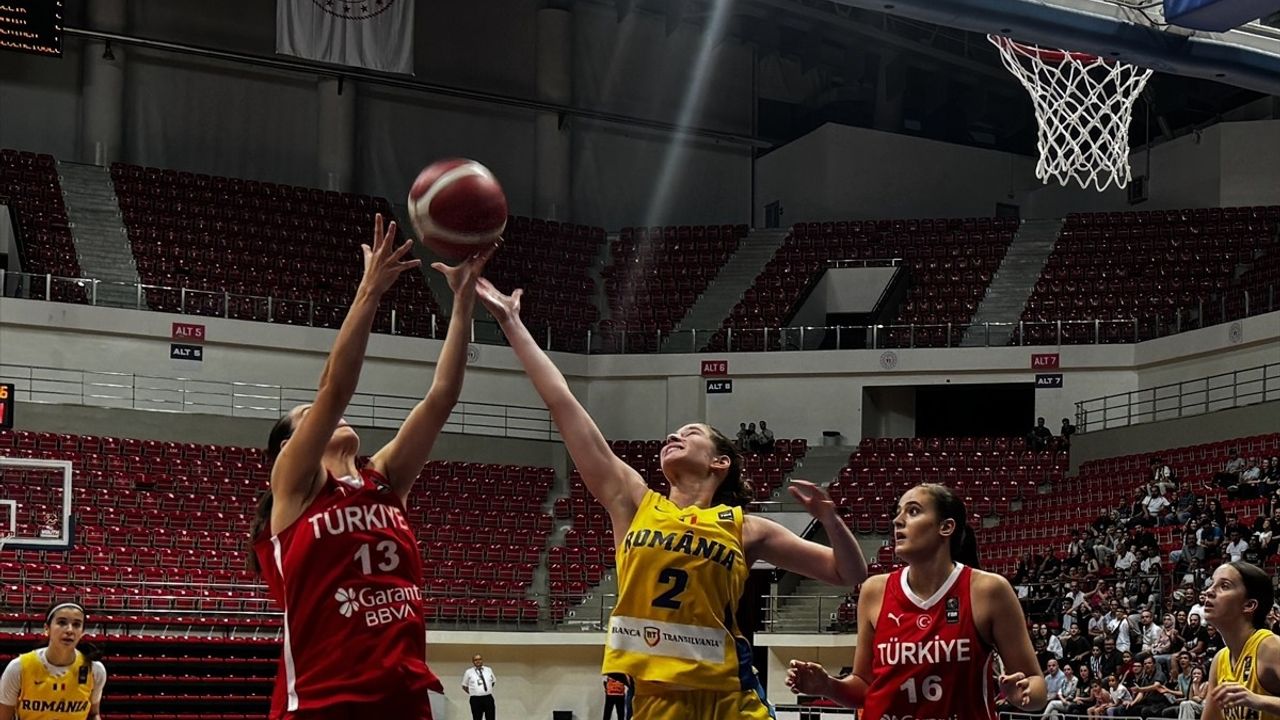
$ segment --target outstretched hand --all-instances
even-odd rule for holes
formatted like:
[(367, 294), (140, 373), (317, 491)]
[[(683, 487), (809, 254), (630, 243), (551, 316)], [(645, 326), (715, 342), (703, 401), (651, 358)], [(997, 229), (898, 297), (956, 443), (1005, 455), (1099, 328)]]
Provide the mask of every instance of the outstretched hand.
[(440, 262), (433, 263), (430, 267), (445, 276), (448, 284), (455, 297), (473, 291), (487, 263), (502, 242), (500, 238), (498, 241), (476, 252), (453, 266)]
[(379, 213), (375, 215), (374, 235), (372, 244), (362, 244), (364, 270), (361, 285), (379, 297), (387, 291), (404, 271), (421, 266), (421, 261), (417, 259), (403, 260), (413, 245), (413, 240), (407, 240), (398, 247), (393, 247), (398, 225), (393, 221), (384, 228), (383, 214)]
[(792, 478), (788, 487), (788, 491), (796, 500), (802, 504), (810, 515), (822, 522), (835, 514), (835, 504), (824, 489), (809, 481)]
[(501, 325), (519, 319), (521, 304), (522, 289), (516, 289), (509, 295), (504, 295), (486, 278), (481, 277), (476, 282), (476, 291), (479, 298), (490, 313)]
[(816, 695), (826, 697), (830, 690), (830, 677), (821, 664), (796, 660), (790, 660), (785, 682), (788, 688), (796, 694)]

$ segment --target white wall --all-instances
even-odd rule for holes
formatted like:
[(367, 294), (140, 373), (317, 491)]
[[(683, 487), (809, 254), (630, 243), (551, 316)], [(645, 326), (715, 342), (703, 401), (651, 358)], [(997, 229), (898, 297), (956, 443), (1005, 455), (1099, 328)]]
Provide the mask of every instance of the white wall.
[(783, 226), (807, 220), (872, 218), (992, 216), (997, 202), (1008, 202), (1011, 194), (1034, 187), (1034, 162), (1028, 157), (861, 128), (827, 124), (756, 161), (755, 224), (763, 225), (763, 206), (780, 200), (784, 211)]
[[(316, 76), (125, 48), (124, 161), (140, 164), (320, 187), (326, 184), (318, 169)], [(753, 115), (753, 49), (735, 39), (716, 43), (700, 56), (702, 31), (686, 22), (668, 37), (662, 16), (638, 11), (619, 24), (613, 5), (576, 4), (571, 41), (573, 104), (590, 109), (749, 134)], [(620, 125), (571, 120), (571, 210), (565, 219), (613, 228), (641, 224), (746, 222), (750, 218), (751, 152), (741, 145), (706, 140), (673, 142), (670, 135)], [(469, 156), (490, 164), (504, 184), (513, 214), (533, 214), (535, 112), (362, 84), (357, 90), (355, 190), (402, 200), (412, 179), (425, 164), (442, 157)], [(538, 0), (513, 0), (501, 3), (418, 2), (415, 15), (415, 77), (441, 85), (535, 99)], [(69, 37), (63, 60), (8, 54), (0, 68), (0, 146), (51, 153), (63, 160), (79, 160), (80, 41)], [(213, 3), (176, 0), (164, 3), (130, 3), (129, 32), (142, 36), (266, 56), (274, 55), (274, 3), (246, 0)], [(699, 65), (707, 69), (690, 105), (685, 92)]]
[[(1054, 183), (1019, 196), (1026, 217), (1059, 217), (1071, 212), (1157, 210), (1193, 207), (1220, 207), (1280, 204), (1280, 120), (1251, 121), (1218, 123), (1197, 134), (1186, 135), (1154, 147), (1151, 152), (1148, 201), (1135, 206), (1128, 205), (1126, 190), (1112, 189), (1103, 194), (1073, 186), (1063, 188)], [(1147, 173), (1147, 152), (1140, 150), (1131, 154), (1130, 161), (1134, 177)]]
[[(883, 350), (859, 350), (709, 355), (705, 359), (727, 359), (735, 392), (705, 396), (700, 371), (701, 355), (608, 356), (552, 355), (607, 437), (618, 439), (657, 438), (686, 422), (701, 420), (732, 430), (739, 422), (766, 419), (781, 437), (801, 437), (817, 444), (823, 430), (837, 430), (854, 443), (862, 436), (864, 389), (930, 384), (1031, 382), (1035, 374), (1030, 365), (1032, 352), (1060, 352), (1064, 388), (1036, 392), (1036, 414), (1050, 418), (1073, 417), (1075, 402), (1167, 382), (1249, 367), (1280, 358), (1280, 312), (1241, 320), (1242, 342), (1232, 343), (1224, 325), (1137, 345), (896, 350), (897, 368), (886, 373), (880, 366)], [(335, 331), (215, 319), (197, 320), (209, 326), (204, 364), (168, 360), (170, 323), (181, 316), (0, 298), (0, 363), (268, 383), (307, 389), (314, 387)], [(440, 341), (375, 335), (371, 341), (360, 388), (362, 392), (400, 394), (426, 390)], [(541, 404), (507, 347), (479, 345), (479, 356), (470, 366), (462, 401), (532, 406)]]

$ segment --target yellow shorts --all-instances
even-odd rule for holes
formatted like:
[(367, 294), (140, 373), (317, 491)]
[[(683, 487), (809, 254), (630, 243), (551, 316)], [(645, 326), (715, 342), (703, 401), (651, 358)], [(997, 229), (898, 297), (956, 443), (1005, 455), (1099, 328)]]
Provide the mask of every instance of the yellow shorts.
[(673, 691), (657, 694), (640, 694), (632, 696), (632, 707), (631, 720), (769, 720), (775, 717), (772, 707), (753, 690), (728, 692), (701, 690)]

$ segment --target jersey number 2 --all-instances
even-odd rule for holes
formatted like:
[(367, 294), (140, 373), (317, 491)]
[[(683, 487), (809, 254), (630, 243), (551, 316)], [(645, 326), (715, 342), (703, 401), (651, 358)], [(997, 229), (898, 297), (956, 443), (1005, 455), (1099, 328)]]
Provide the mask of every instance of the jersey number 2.
[[(381, 572), (389, 572), (398, 567), (400, 560), (395, 543), (387, 539), (378, 543), (376, 550), (382, 554), (382, 558), (375, 567)], [(374, 566), (371, 559), (370, 544), (364, 544), (356, 552), (353, 559), (360, 563), (363, 574), (368, 575), (372, 574)]]
[(664, 584), (671, 583), (673, 586), (653, 600), (652, 606), (665, 609), (678, 610), (681, 606), (681, 601), (676, 599), (686, 588), (689, 580), (687, 572), (677, 568), (665, 568), (659, 573), (658, 582)]

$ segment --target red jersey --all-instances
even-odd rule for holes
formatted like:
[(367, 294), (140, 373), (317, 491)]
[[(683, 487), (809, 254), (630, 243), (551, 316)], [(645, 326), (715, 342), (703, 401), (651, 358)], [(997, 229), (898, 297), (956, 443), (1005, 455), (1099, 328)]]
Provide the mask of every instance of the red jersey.
[(970, 589), (972, 570), (958, 563), (950, 576), (932, 597), (922, 600), (907, 586), (907, 568), (894, 571), (887, 579), (881, 609), (876, 623), (869, 690), (861, 714), (862, 720), (996, 720), (994, 684), (991, 672), (992, 650), (978, 635), (973, 619)]
[(271, 719), (283, 718), (286, 712), (322, 709), (338, 703), (367, 703), (402, 697), (407, 711), (421, 699), (422, 714), (409, 717), (430, 717), (426, 689), (444, 690), (426, 663), (425, 625), (422, 608), (423, 571), (419, 551), (402, 503), (380, 473), (364, 468), (359, 477), (327, 478), (319, 494), (294, 523), (273, 537), (266, 528), (253, 546), (271, 596), (284, 608), (284, 644), (272, 700)]

